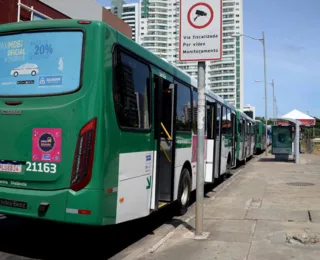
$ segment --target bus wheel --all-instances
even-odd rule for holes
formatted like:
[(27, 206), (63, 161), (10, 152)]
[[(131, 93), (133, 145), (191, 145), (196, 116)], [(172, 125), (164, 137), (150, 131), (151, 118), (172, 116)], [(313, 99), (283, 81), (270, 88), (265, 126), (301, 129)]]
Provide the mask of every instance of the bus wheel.
[(247, 162), (247, 157), (245, 156), (243, 160), (243, 165), (245, 166)]
[(181, 174), (180, 179), (178, 190), (177, 207), (177, 215), (182, 216), (180, 215), (184, 215), (187, 212), (189, 204), (191, 191), (191, 186), (192, 184), (190, 174), (188, 169), (184, 168)]
[(226, 166), (227, 174), (230, 174), (231, 172), (232, 167), (231, 156), (229, 152)]

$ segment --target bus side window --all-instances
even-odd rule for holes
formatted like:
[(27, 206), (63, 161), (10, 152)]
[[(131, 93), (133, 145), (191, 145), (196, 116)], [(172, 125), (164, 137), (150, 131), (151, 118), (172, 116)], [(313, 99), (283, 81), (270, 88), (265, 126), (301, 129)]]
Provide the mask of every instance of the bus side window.
[(224, 136), (228, 134), (228, 127), (227, 123), (228, 125), (227, 118), (227, 112), (226, 107), (223, 106), (222, 109), (222, 135), (224, 135)]
[(227, 132), (229, 136), (232, 136), (232, 114), (230, 109), (227, 109), (227, 124), (228, 122), (227, 128), (228, 128)]
[(196, 90), (193, 90), (193, 133), (196, 134), (197, 134), (197, 110), (198, 98), (198, 94)]
[(114, 83), (113, 88), (115, 109), (118, 122), (120, 127), (140, 129), (150, 129), (151, 116), (150, 115), (150, 68), (146, 64), (119, 50), (117, 50), (117, 57), (114, 76)]
[(194, 114), (194, 112), (192, 112), (191, 99), (191, 88), (179, 82), (175, 82), (177, 83), (177, 107), (176, 111), (177, 115), (176, 120), (176, 131), (178, 131), (191, 132), (192, 114)]
[(214, 114), (214, 103), (207, 101), (206, 104), (206, 130), (207, 138), (210, 139), (214, 139), (215, 128), (214, 121), (215, 123)]
[(221, 126), (220, 124), (221, 118), (221, 113), (222, 115), (221, 110), (222, 108), (220, 104), (218, 103), (217, 102), (216, 113), (216, 126), (215, 124), (216, 128), (215, 130), (216, 134), (215, 132), (215, 138), (219, 139), (220, 138), (221, 128), (220, 130)]

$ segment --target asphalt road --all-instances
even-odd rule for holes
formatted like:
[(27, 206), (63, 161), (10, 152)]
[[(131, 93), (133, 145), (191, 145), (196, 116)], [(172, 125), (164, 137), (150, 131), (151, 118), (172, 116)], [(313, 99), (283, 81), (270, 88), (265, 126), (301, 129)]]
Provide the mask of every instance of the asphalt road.
[[(168, 206), (156, 213), (144, 218), (132, 221), (115, 226), (110, 226), (99, 228), (73, 226), (41, 221), (29, 220), (12, 217), (0, 216), (0, 260), (45, 259), (60, 259), (64, 258), (79, 259), (108, 259), (120, 252), (130, 245), (138, 241), (168, 221), (172, 219), (172, 207)], [(208, 192), (221, 183), (217, 182), (214, 186), (207, 185), (204, 192)], [(195, 195), (193, 192), (191, 203), (194, 203)]]

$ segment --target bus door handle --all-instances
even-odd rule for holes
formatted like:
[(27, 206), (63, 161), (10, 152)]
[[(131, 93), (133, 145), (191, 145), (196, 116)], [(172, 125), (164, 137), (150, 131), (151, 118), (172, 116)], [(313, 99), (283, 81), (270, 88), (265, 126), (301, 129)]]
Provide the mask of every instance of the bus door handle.
[(171, 136), (167, 130), (162, 122), (161, 121), (161, 126), (164, 132), (165, 132), (168, 139), (168, 140), (172, 141), (172, 137)]

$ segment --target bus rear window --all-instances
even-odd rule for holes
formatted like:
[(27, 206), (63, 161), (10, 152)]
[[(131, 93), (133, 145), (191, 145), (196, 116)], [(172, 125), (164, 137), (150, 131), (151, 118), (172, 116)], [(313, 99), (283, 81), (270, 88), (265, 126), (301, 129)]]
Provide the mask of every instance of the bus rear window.
[(83, 43), (83, 33), (79, 31), (47, 31), (43, 32), (38, 32), (4, 35), (0, 35), (0, 96), (26, 96), (59, 94), (72, 92), (78, 89), (80, 85), (82, 55)]

